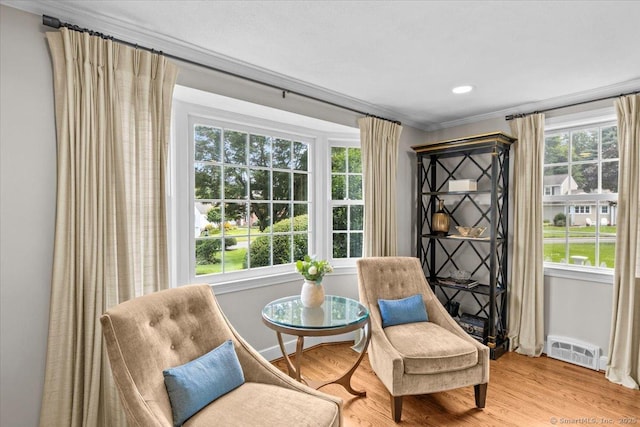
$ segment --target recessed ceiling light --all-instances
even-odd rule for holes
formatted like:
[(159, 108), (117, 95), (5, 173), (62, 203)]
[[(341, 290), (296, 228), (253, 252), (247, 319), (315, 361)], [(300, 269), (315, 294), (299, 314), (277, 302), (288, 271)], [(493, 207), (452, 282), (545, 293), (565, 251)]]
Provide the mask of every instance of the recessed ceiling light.
[(455, 94), (462, 94), (470, 92), (473, 90), (473, 86), (467, 85), (463, 85), (465, 86), (459, 86), (452, 89), (452, 92)]

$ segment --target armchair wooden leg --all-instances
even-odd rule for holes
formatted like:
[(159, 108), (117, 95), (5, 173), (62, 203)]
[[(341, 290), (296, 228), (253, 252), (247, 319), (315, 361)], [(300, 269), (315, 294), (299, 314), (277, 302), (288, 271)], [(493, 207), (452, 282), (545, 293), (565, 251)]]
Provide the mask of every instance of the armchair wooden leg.
[(474, 386), (476, 407), (480, 408), (484, 408), (485, 406), (486, 397), (488, 384), (484, 383), (485, 384), (479, 384)]
[(396, 396), (390, 395), (391, 407), (391, 412), (393, 420), (397, 423), (400, 422), (401, 418), (402, 406), (402, 396)]

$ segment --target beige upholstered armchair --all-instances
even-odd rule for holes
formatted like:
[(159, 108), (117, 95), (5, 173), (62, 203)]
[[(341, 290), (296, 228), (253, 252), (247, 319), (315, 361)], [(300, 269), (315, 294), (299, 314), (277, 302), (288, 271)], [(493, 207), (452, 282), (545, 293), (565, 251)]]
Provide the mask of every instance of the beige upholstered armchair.
[(342, 425), (341, 400), (312, 389), (293, 380), (275, 368), (241, 338), (225, 318), (209, 285), (190, 285), (158, 292), (125, 302), (107, 311), (101, 318), (108, 354), (116, 384), (129, 421), (135, 427), (172, 426), (172, 405), (163, 378), (163, 370), (184, 364), (209, 352), (227, 340), (231, 340), (244, 375), (244, 383), (210, 403), (186, 421), (184, 426), (331, 426), (336, 427)]
[[(418, 259), (407, 257), (376, 257), (360, 259), (357, 264), (360, 301), (370, 309), (372, 334), (369, 350), (369, 357), (372, 368), (390, 393), (392, 417), (396, 423), (401, 420), (402, 396), (432, 393), (471, 385), (475, 386), (475, 401), (477, 407), (484, 408), (489, 374), (489, 349), (469, 336), (450, 316), (436, 297), (427, 282)], [(422, 295), (429, 321), (400, 324), (383, 328), (378, 299), (395, 300), (406, 298), (418, 294)]]

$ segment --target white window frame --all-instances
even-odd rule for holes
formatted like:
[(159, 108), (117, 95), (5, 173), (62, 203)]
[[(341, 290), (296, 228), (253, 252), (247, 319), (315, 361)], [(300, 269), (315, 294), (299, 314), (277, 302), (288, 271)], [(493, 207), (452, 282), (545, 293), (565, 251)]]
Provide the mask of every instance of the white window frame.
[[(333, 258), (333, 224), (332, 217), (333, 207), (340, 205), (345, 205), (349, 206), (356, 205), (360, 205), (364, 207), (364, 187), (363, 190), (363, 199), (358, 201), (349, 199), (339, 200), (333, 200), (331, 192), (332, 188), (331, 178), (332, 180), (331, 148), (335, 147), (346, 148), (361, 148), (361, 144), (359, 140), (351, 138), (345, 139), (331, 138), (328, 140), (329, 146), (327, 152), (329, 157), (327, 166), (328, 204), (329, 204), (327, 230), (330, 230), (328, 238), (329, 240), (329, 252), (328, 256), (331, 261), (332, 265), (354, 265), (355, 261), (361, 257)], [(363, 252), (364, 250), (364, 228), (363, 230)], [(347, 231), (347, 236), (350, 236), (350, 231)]]
[[(330, 166), (330, 155), (329, 140), (349, 140), (359, 145), (358, 130), (354, 127), (354, 133), (332, 133), (217, 109), (174, 99), (172, 142), (170, 152), (170, 182), (168, 186), (168, 218), (169, 226), (171, 286), (177, 286), (189, 283), (210, 283), (218, 294), (300, 280), (300, 276), (290, 264), (200, 276), (195, 275), (195, 245), (193, 208), (194, 204), (194, 181), (193, 166), (194, 150), (191, 126), (194, 120), (200, 124), (204, 120), (217, 126), (228, 126), (243, 131), (286, 137), (309, 144), (309, 253), (323, 259), (332, 259), (331, 234), (321, 230), (330, 230), (331, 219), (328, 204), (331, 188), (327, 181), (327, 170)], [(355, 272), (355, 259), (349, 259), (334, 266), (337, 274)]]
[[(615, 110), (611, 107), (606, 107), (578, 113), (548, 117), (545, 120), (545, 139), (548, 134), (555, 133), (574, 128), (586, 128), (592, 126), (606, 127), (608, 125), (617, 124), (617, 120)], [(606, 269), (595, 266), (578, 266), (567, 264), (544, 262), (544, 272), (545, 276), (571, 279), (580, 281), (613, 284), (613, 269)], [(594, 199), (593, 194), (586, 194), (584, 195), (571, 195), (565, 196), (566, 203), (590, 201)], [(607, 194), (600, 194), (598, 198), (598, 202), (617, 201), (617, 195)], [(550, 196), (543, 195), (543, 203), (550, 201)]]

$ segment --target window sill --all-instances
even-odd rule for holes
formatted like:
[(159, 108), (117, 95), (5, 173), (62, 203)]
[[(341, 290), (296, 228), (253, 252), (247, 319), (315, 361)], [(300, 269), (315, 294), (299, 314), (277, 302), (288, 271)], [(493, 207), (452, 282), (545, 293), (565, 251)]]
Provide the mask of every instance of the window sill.
[[(279, 273), (269, 275), (264, 275), (257, 277), (249, 277), (240, 279), (224, 280), (224, 277), (210, 276), (204, 276), (201, 278), (196, 277), (195, 283), (206, 283), (211, 285), (216, 295), (231, 293), (252, 289), (295, 282), (300, 282), (303, 280), (301, 275), (294, 271), (289, 272)], [(331, 274), (332, 276), (349, 275), (356, 275), (356, 265), (344, 265), (342, 266), (334, 266), (334, 270)], [(218, 281), (215, 279), (221, 279)]]
[(563, 278), (575, 280), (602, 283), (609, 284), (613, 284), (614, 273), (613, 270), (590, 267), (573, 267), (569, 265), (564, 265), (545, 263), (544, 266), (544, 276)]

